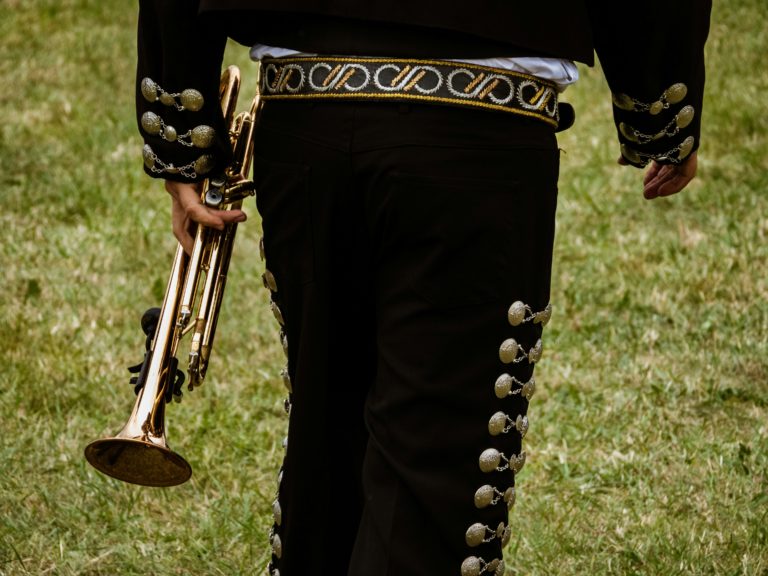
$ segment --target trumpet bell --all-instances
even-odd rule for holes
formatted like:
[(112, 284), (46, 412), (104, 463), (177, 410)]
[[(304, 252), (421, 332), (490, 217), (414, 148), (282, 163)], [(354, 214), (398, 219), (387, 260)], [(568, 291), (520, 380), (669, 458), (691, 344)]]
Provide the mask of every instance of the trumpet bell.
[(141, 439), (114, 437), (94, 441), (85, 448), (85, 457), (90, 464), (102, 473), (122, 481), (140, 485), (155, 487), (167, 487), (182, 484), (191, 477), (192, 469), (185, 459), (165, 446)]

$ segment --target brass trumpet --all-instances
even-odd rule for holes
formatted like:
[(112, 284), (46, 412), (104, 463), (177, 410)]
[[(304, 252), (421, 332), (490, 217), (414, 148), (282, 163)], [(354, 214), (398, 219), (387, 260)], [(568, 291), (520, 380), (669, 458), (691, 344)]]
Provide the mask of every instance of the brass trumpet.
[[(191, 467), (184, 458), (170, 449), (166, 438), (165, 407), (177, 377), (177, 351), (182, 338), (192, 331), (188, 367), (189, 391), (202, 383), (207, 370), (225, 285), (237, 224), (232, 222), (221, 231), (198, 225), (192, 251), (189, 256), (178, 244), (164, 299), (137, 383), (138, 394), (130, 419), (116, 435), (94, 441), (85, 448), (85, 457), (90, 464), (103, 473), (126, 482), (148, 486), (171, 486), (183, 483), (192, 475)], [(240, 72), (236, 66), (229, 66), (222, 74), (219, 93), (221, 105), (233, 152), (233, 161), (221, 175), (205, 180), (201, 199), (206, 205), (224, 210), (240, 208), (244, 198), (255, 193), (253, 182), (248, 179), (253, 147), (253, 132), (261, 104), (260, 95), (256, 94), (248, 111), (234, 115), (240, 87)], [(197, 315), (193, 318), (196, 301), (198, 306)]]

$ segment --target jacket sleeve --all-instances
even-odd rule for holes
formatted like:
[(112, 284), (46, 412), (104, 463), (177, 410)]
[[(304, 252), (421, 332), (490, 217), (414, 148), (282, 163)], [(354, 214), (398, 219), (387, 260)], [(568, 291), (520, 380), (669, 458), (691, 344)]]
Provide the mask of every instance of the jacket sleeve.
[(622, 3), (595, 0), (589, 3), (594, 46), (612, 94), (613, 110), (622, 156), (632, 165), (642, 167), (652, 160), (665, 164), (678, 164), (699, 147), (705, 74), (704, 48), (709, 30), (711, 0), (650, 0), (635, 4), (633, 10)]
[(185, 182), (199, 181), (224, 167), (232, 155), (219, 101), (219, 79), (227, 37), (215, 22), (198, 18), (198, 0), (140, 0), (137, 42), (138, 53), (136, 87), (136, 113), (140, 132), (144, 140), (143, 155), (145, 172), (151, 176)]

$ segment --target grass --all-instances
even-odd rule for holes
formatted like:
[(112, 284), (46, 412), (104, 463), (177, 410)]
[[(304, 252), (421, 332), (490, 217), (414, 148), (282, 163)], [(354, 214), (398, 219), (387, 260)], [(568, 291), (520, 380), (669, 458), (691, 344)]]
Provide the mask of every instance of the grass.
[[(168, 200), (160, 185), (143, 175), (132, 106), (136, 6), (111, 0), (0, 0), (0, 192), (5, 240), (0, 247), (0, 338), (3, 362), (0, 379), (0, 575), (260, 575), (267, 560), (271, 502), (286, 423), (280, 377), (282, 353), (260, 278), (257, 214), (241, 228), (208, 382), (169, 412), (169, 442), (194, 464), (195, 474), (188, 484), (169, 490), (144, 489), (110, 480), (92, 470), (82, 458), (82, 447), (127, 419), (133, 400), (124, 367), (141, 360), (139, 315), (161, 298), (175, 245), (169, 233)], [(709, 71), (699, 178), (676, 198), (647, 202), (641, 198), (641, 171), (618, 167), (608, 91), (598, 69), (582, 69), (582, 80), (565, 94), (577, 109), (577, 126), (562, 135), (563, 158), (553, 290), (554, 318), (547, 328), (545, 357), (537, 372), (538, 391), (530, 408), (531, 429), (525, 441), (530, 460), (520, 477), (518, 502), (511, 516), (515, 532), (507, 550), (508, 573), (523, 575), (768, 575), (768, 122), (765, 115), (768, 75), (762, 61), (768, 47), (768, 9), (762, 0), (730, 0), (716, 3), (708, 52)], [(241, 65), (250, 94), (247, 54), (231, 45), (226, 60)]]

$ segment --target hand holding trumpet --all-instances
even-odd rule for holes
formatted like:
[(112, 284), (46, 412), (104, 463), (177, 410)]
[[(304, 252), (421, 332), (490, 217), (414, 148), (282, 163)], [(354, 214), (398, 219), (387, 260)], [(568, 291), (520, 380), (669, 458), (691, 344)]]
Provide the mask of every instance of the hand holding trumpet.
[(191, 254), (194, 241), (194, 223), (199, 223), (222, 231), (227, 224), (244, 222), (247, 218), (246, 213), (240, 209), (223, 210), (207, 207), (201, 200), (201, 196), (203, 187), (202, 183), (185, 183), (166, 180), (165, 185), (166, 191), (172, 196), (172, 207), (171, 212), (173, 233), (187, 254)]

